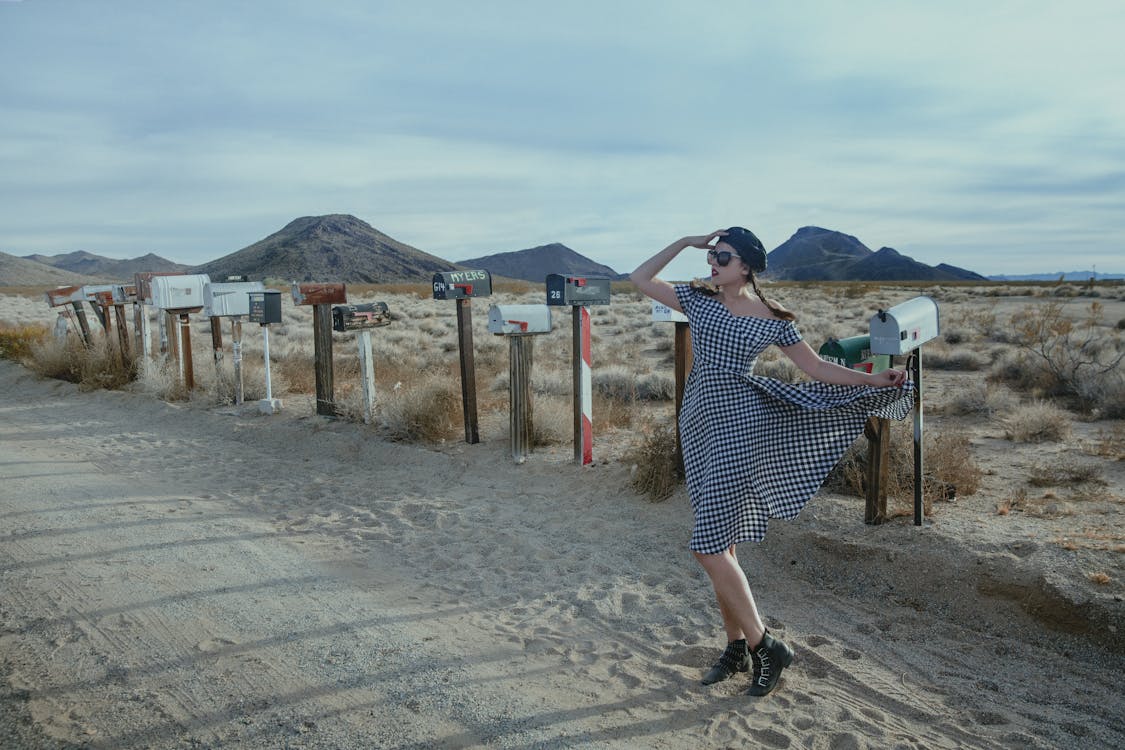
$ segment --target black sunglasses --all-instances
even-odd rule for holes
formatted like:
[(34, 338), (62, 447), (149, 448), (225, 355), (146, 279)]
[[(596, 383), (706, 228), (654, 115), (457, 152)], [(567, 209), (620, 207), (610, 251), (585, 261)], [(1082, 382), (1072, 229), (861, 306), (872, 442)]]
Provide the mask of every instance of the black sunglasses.
[(727, 266), (730, 262), (733, 256), (733, 254), (729, 251), (717, 251), (711, 248), (707, 253), (707, 259), (709, 262), (713, 260), (721, 267)]

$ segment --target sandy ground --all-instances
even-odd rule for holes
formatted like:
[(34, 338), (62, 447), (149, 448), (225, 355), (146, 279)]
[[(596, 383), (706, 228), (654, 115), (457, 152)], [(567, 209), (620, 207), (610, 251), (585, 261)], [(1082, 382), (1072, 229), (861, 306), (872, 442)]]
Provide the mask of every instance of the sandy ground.
[[(1119, 552), (1066, 549), (1013, 524), (1050, 522), (980, 512), (995, 497), (944, 505), (920, 528), (904, 517), (875, 528), (862, 524), (862, 500), (822, 493), (794, 523), (775, 522), (765, 542), (739, 551), (768, 622), (797, 652), (777, 691), (763, 700), (745, 696), (746, 676), (708, 688), (697, 682), (724, 642), (706, 578), (685, 549), (691, 518), (683, 491), (654, 505), (627, 489), (627, 468), (616, 462), (576, 468), (560, 450), (514, 466), (504, 443), (456, 444), (437, 450), (373, 440), (362, 425), (316, 417), (295, 406), (273, 416), (163, 402), (135, 393), (78, 391), (69, 384), (37, 379), (12, 363), (0, 361), (0, 746), (16, 748), (362, 748), (499, 747), (1036, 748), (1125, 746), (1125, 657)], [(1098, 587), (1085, 578), (1093, 565), (1110, 571), (1112, 583)]]

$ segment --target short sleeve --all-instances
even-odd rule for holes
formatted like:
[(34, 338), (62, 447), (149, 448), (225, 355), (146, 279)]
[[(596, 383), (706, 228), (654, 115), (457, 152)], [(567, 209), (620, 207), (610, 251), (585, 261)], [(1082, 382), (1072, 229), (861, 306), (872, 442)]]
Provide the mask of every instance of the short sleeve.
[(779, 334), (777, 345), (781, 347), (785, 347), (794, 345), (802, 341), (803, 337), (792, 321), (784, 321)]
[(687, 284), (676, 284), (674, 289), (681, 308), (685, 315), (690, 317), (696, 302), (697, 293)]

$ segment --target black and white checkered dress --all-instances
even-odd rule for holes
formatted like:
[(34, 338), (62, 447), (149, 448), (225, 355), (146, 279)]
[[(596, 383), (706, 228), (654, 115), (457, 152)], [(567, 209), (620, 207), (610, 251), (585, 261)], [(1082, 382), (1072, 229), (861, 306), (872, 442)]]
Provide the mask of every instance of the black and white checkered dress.
[(688, 491), (696, 519), (689, 549), (715, 555), (742, 541), (762, 541), (771, 517), (791, 519), (796, 517), (852, 442), (861, 434), (870, 415), (903, 419), (913, 407), (912, 383), (903, 388), (876, 388), (834, 385), (817, 382), (791, 384), (751, 374), (758, 356), (771, 345), (790, 346), (803, 340), (791, 321), (733, 315), (721, 301), (680, 284), (674, 288), (691, 330), (694, 364), (686, 384), (679, 421)]

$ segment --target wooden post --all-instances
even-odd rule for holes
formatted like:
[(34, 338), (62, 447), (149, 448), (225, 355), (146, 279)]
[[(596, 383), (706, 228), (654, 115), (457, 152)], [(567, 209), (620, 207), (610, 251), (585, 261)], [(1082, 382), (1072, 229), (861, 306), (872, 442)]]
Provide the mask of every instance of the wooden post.
[(235, 404), (238, 405), (242, 404), (244, 400), (244, 391), (242, 365), (242, 338), (241, 321), (239, 316), (234, 316), (231, 321), (232, 325), (232, 357), (235, 379)]
[(160, 352), (163, 354), (168, 354), (173, 358), (178, 358), (177, 340), (179, 336), (175, 335), (176, 323), (174, 316), (170, 312), (166, 312), (159, 316), (160, 333)]
[(326, 416), (335, 416), (333, 366), (331, 304), (325, 303), (313, 304), (314, 344), (316, 392), (316, 414)]
[(372, 350), (371, 335), (370, 330), (361, 330), (356, 333), (362, 384), (364, 423), (371, 424), (375, 400), (375, 383)]
[(128, 368), (130, 357), (130, 352), (129, 339), (126, 322), (126, 317), (123, 304), (114, 304), (114, 314), (116, 319), (121, 360), (124, 366)]
[(180, 360), (182, 364), (183, 383), (189, 391), (194, 390), (194, 378), (189, 313), (179, 313), (179, 341), (181, 352)]
[(480, 442), (479, 433), (472, 322), (471, 298), (456, 299), (458, 333), (465, 439), (467, 443), (474, 444)]
[(864, 433), (868, 440), (868, 460), (865, 479), (866, 489), (865, 523), (875, 525), (883, 523), (887, 516), (887, 493), (890, 459), (889, 455), (890, 427), (889, 419), (876, 417), (870, 417), (865, 424)]
[(684, 469), (682, 447), (679, 434), (679, 419), (687, 377), (690, 372), (693, 361), (689, 323), (685, 322), (675, 321), (674, 343), (675, 397), (676, 439), (676, 460), (682, 472)]
[(210, 325), (213, 348), (213, 359), (217, 365), (223, 358), (223, 347), (221, 325), (221, 318), (213, 316), (210, 319)]
[(512, 335), (510, 339), (510, 428), (512, 456), (517, 464), (523, 464), (532, 450), (533, 422), (533, 411), (531, 397), (531, 372), (533, 361), (533, 336)]
[(91, 342), (91, 336), (89, 324), (86, 316), (80, 302), (72, 302), (71, 304), (75, 312), (78, 322), (82, 339), (85, 346), (90, 346)]

